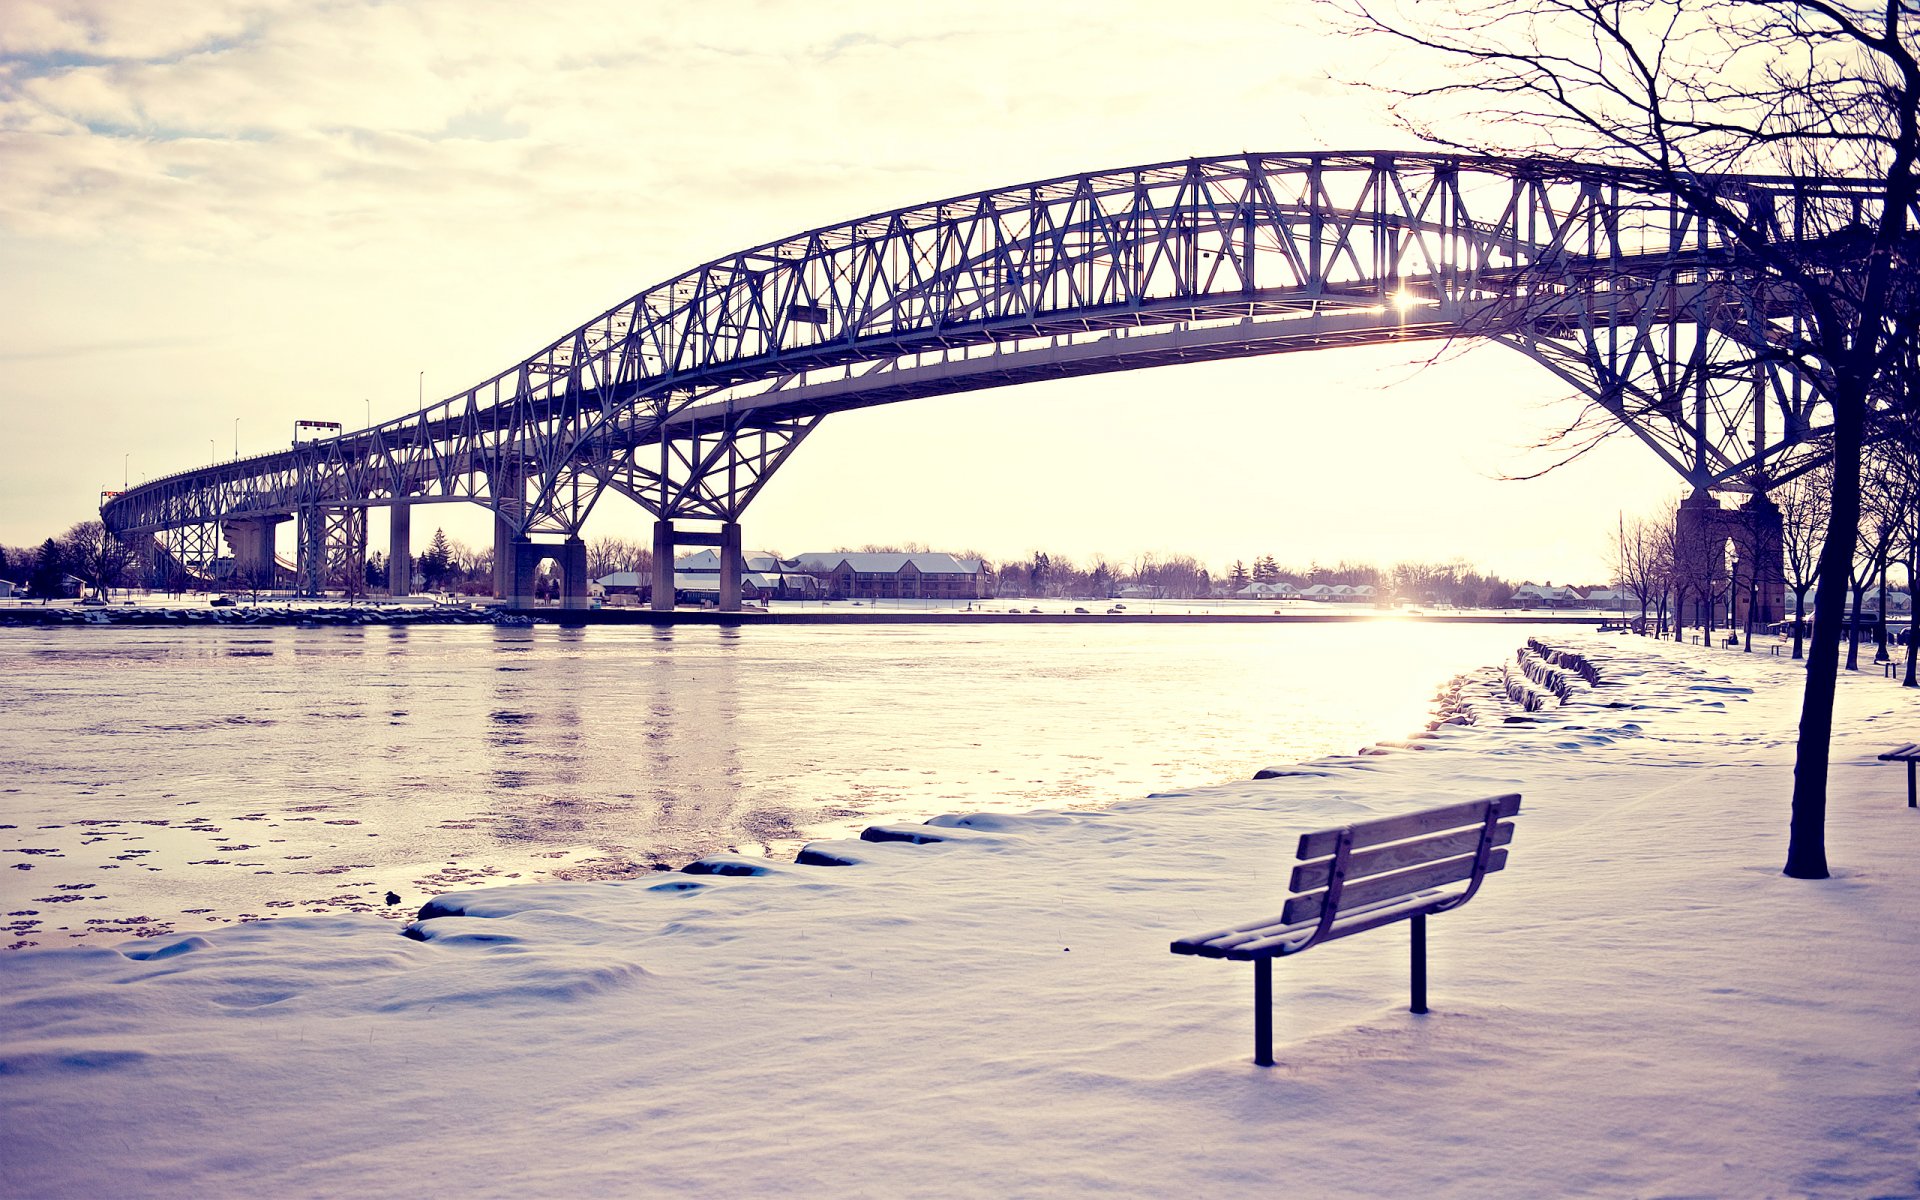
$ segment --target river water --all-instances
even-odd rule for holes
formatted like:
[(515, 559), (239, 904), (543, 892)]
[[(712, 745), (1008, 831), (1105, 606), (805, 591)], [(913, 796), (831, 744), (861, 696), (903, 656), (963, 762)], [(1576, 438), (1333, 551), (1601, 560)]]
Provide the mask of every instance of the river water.
[(630, 877), (724, 850), (789, 857), (809, 837), (848, 835), (877, 820), (916, 820), (947, 811), (1095, 806), (1169, 789), (1246, 779), (1258, 768), (1343, 751), (1423, 727), (1437, 689), (1455, 674), (1503, 659), (1532, 632), (1526, 627), (1383, 622), (1352, 625), (925, 625), (717, 627), (98, 628), (0, 630), (0, 903), (10, 948), (142, 936), (278, 915), (351, 911), (409, 915), (431, 894), (499, 882)]

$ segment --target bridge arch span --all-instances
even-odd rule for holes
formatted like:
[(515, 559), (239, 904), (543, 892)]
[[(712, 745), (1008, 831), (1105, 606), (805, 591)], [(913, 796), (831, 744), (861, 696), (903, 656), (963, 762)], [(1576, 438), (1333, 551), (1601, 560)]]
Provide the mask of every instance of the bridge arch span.
[[(1823, 423), (1815, 392), (1788, 370), (1755, 367), (1755, 354), (1795, 320), (1718, 227), (1632, 172), (1563, 162), (1385, 151), (1228, 155), (1070, 175), (901, 208), (796, 234), (713, 260), (632, 296), (495, 376), (408, 417), (287, 450), (165, 477), (110, 499), (102, 515), (116, 532), (158, 534), (240, 520), (444, 501), (486, 503), (496, 515), (496, 587), (507, 599), (526, 598), (525, 545), (537, 539), (574, 539), (607, 490), (630, 496), (656, 517), (656, 545), (671, 557), (679, 522), (719, 526), (695, 537), (704, 544), (738, 545), (741, 514), (820, 420), (838, 411), (1017, 382), (1203, 359), (1462, 336), (1495, 338), (1537, 359), (1658, 452), (1693, 489), (1761, 489), (1812, 462)], [(1796, 210), (1847, 183), (1741, 177), (1722, 181), (1726, 202), (1778, 215), (1780, 237), (1794, 236)]]

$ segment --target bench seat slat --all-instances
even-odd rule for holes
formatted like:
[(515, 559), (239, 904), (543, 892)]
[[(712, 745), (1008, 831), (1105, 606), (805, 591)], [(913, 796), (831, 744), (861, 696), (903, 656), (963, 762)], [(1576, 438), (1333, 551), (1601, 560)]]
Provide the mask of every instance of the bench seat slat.
[(1194, 935), (1173, 941), (1170, 948), (1175, 954), (1197, 954), (1210, 957), (1219, 957), (1203, 948), (1237, 936), (1247, 937), (1263, 935), (1267, 931), (1279, 928), (1285, 924), (1280, 915), (1198, 935)]
[[(1482, 822), (1488, 805), (1494, 805), (1500, 818), (1509, 818), (1518, 813), (1521, 798), (1517, 793), (1504, 795), (1354, 824), (1351, 848), (1355, 850), (1399, 840), (1432, 834)], [(1333, 854), (1340, 830), (1330, 829), (1304, 835), (1300, 839), (1297, 857), (1303, 861)]]
[[(1482, 831), (1477, 821), (1474, 825), (1423, 839), (1396, 843), (1349, 855), (1345, 874), (1346, 886), (1351, 889), (1359, 879), (1414, 867), (1429, 862), (1473, 853), (1477, 850)], [(1309, 892), (1325, 888), (1331, 876), (1332, 858), (1298, 865), (1292, 873), (1289, 890), (1296, 893)], [(1506, 846), (1514, 838), (1514, 826), (1511, 821), (1502, 821), (1495, 828), (1493, 842), (1495, 846)]]
[[(1313, 944), (1338, 939), (1402, 920), (1418, 912), (1426, 911), (1447, 899), (1447, 895), (1437, 892), (1428, 892), (1402, 897), (1350, 911), (1344, 910), (1325, 935)], [(1286, 947), (1299, 939), (1297, 934), (1287, 937), (1276, 937), (1243, 943), (1227, 951), (1223, 957), (1232, 961), (1253, 961), (1263, 957), (1283, 956), (1292, 952)], [(1305, 927), (1310, 931), (1318, 922), (1307, 922)]]
[(1906, 744), (1883, 753), (1878, 756), (1879, 760), (1886, 761), (1904, 761), (1916, 759), (1920, 759), (1920, 747), (1913, 744)]
[[(1475, 857), (1470, 854), (1395, 873), (1376, 876), (1350, 884), (1343, 889), (1339, 902), (1342, 910), (1414, 893), (1445, 884), (1465, 880), (1473, 876)], [(1319, 916), (1324, 906), (1325, 891), (1292, 897), (1283, 910), (1283, 921), (1290, 922), (1310, 920)], [(1486, 869), (1490, 873), (1503, 869), (1508, 852), (1505, 848), (1492, 851)]]
[[(1277, 917), (1265, 921), (1176, 940), (1169, 947), (1175, 954), (1188, 954), (1211, 958), (1243, 958), (1237, 951), (1256, 943), (1288, 941), (1310, 932), (1317, 927), (1318, 919), (1288, 923)], [(1372, 904), (1346, 907), (1340, 920), (1345, 921), (1350, 914), (1355, 918), (1411, 900), (1431, 903), (1445, 900), (1445, 894), (1437, 890), (1430, 890), (1415, 897), (1397, 897)], [(1343, 935), (1330, 933), (1329, 938)]]

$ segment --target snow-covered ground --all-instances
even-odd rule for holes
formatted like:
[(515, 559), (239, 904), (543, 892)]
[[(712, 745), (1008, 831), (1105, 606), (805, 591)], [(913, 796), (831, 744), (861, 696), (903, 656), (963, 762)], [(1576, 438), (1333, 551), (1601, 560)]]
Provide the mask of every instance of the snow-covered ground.
[[(1920, 1194), (1915, 1157), (1920, 814), (1906, 807), (1904, 772), (1873, 755), (1920, 735), (1915, 696), (1874, 673), (1843, 678), (1829, 820), (1830, 881), (1781, 877), (1799, 678), (1787, 659), (1585, 635), (1611, 681), (1530, 723), (1445, 727), (1426, 750), (1326, 759), (1285, 778), (1128, 800), (1103, 811), (987, 817), (943, 844), (832, 843), (854, 866), (749, 866), (763, 873), (498, 889), (446, 896), (415, 942), (375, 918), (291, 919), (106, 948), (19, 952), (0, 961), (0, 1190), (9, 1195), (847, 1195), (1876, 1196)], [(1432, 1014), (1407, 1014), (1405, 925), (1320, 947), (1276, 967), (1276, 1068), (1250, 1065), (1250, 969), (1169, 955), (1169, 939), (1275, 911), (1298, 833), (1338, 821), (1508, 790), (1526, 795), (1511, 863), (1469, 906), (1432, 922)]]

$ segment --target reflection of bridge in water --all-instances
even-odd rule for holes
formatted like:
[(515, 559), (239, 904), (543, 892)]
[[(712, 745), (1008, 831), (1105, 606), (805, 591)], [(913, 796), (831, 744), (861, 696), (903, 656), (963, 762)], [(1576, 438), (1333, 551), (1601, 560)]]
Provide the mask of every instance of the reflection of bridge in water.
[[(1755, 352), (1794, 335), (1798, 319), (1719, 227), (1633, 172), (1552, 162), (1409, 153), (1308, 153), (1199, 159), (1070, 176), (905, 208), (795, 235), (707, 263), (629, 299), (497, 376), (408, 417), (290, 449), (161, 478), (108, 500), (104, 520), (123, 535), (151, 534), (173, 559), (208, 564), (224, 533), (240, 578), (271, 577), (276, 524), (297, 517), (299, 577), (311, 583), (354, 568), (365, 552), (367, 507), (390, 508), (391, 561), (407, 560), (412, 505), (461, 500), (493, 509), (496, 594), (527, 606), (541, 562), (558, 559), (568, 608), (587, 605), (583, 523), (609, 489), (632, 498), (654, 516), (655, 607), (671, 607), (675, 546), (722, 547), (722, 608), (738, 608), (740, 518), (763, 485), (825, 415), (843, 410), (1035, 380), (1229, 357), (1458, 336), (1491, 338), (1525, 353), (1640, 437), (1694, 490), (1683, 517), (1703, 533), (1728, 522), (1709, 490), (1749, 493), (1749, 510), (1774, 523), (1766, 489), (1818, 462), (1825, 415), (1807, 379)], [(1847, 182), (1746, 177), (1722, 180), (1722, 200), (1790, 241), (1854, 197)]]

